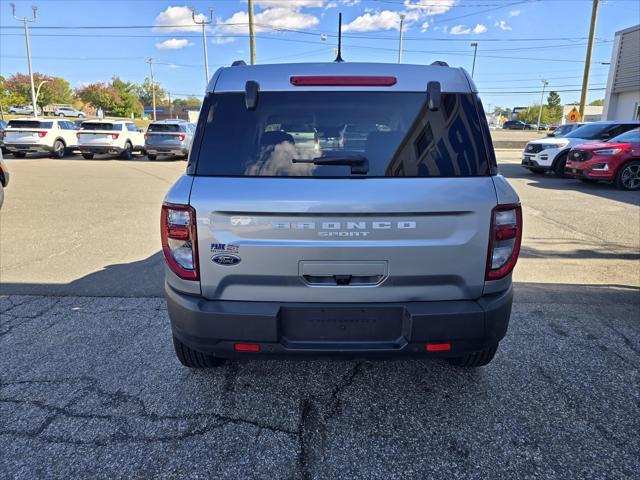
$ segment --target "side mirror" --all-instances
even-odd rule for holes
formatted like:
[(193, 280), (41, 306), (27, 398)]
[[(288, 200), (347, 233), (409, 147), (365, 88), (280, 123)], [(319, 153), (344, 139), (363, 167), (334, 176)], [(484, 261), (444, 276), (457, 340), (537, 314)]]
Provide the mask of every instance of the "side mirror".
[(259, 88), (259, 84), (255, 81), (251, 80), (246, 82), (245, 87), (245, 103), (247, 110), (253, 110), (257, 107)]
[(432, 81), (428, 82), (427, 89), (427, 97), (428, 107), (430, 111), (435, 111), (439, 110), (441, 102), (441, 86), (440, 82)]

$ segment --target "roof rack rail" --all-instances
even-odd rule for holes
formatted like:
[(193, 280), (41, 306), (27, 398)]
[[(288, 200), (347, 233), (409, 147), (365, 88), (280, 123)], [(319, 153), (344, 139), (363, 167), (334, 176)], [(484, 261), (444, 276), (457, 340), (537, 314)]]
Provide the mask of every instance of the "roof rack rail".
[(237, 60), (233, 62), (231, 66), (245, 66), (247, 65), (245, 61), (243, 60)]
[(440, 66), (449, 67), (449, 66), (446, 62), (437, 60), (431, 63), (432, 66)]

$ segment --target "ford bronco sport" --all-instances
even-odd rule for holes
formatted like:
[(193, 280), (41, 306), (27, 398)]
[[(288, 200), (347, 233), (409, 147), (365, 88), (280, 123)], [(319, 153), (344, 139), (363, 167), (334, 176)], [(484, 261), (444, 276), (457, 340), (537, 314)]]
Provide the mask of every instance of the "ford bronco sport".
[[(177, 357), (186, 367), (215, 367), (231, 357), (334, 356), (446, 358), (454, 365), (476, 367), (489, 363), (506, 332), (512, 304), (511, 274), (519, 253), (523, 219), (518, 196), (498, 171), (484, 112), (473, 83), (466, 71), (440, 64), (431, 66), (343, 63), (235, 66), (218, 70), (210, 82), (198, 122), (186, 172), (169, 191), (162, 206), (161, 223), (162, 244), (166, 263), (166, 296)], [(343, 132), (357, 131), (360, 141), (340, 141)]]

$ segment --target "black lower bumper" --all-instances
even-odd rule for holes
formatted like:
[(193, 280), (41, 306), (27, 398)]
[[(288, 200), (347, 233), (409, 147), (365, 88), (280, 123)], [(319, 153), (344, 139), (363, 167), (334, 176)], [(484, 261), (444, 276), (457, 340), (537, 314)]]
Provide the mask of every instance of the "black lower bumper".
[(522, 166), (529, 169), (544, 170), (549, 170), (550, 168), (551, 167), (540, 165), (536, 160), (529, 158), (524, 158), (521, 162), (521, 166)]
[(188, 154), (188, 149), (183, 147), (178, 146), (172, 147), (166, 146), (162, 146), (146, 145), (145, 150), (148, 154), (157, 155), (173, 155), (180, 156)]
[(114, 154), (118, 155), (122, 153), (123, 149), (118, 147), (100, 146), (81, 146), (77, 148), (81, 153), (102, 154)]
[[(513, 295), (511, 287), (503, 292), (484, 296), (476, 300), (425, 302), (354, 304), (332, 303), (289, 303), (222, 301), (212, 301), (179, 293), (167, 285), (165, 291), (173, 333), (179, 340), (192, 349), (217, 356), (230, 358), (254, 356), (268, 357), (291, 356), (402, 356), (447, 357), (484, 349), (500, 341), (506, 333), (510, 315)], [(253, 353), (235, 351), (237, 343), (259, 344), (259, 352)], [(451, 343), (450, 351), (427, 351), (426, 344)]]
[(53, 148), (45, 145), (31, 144), (5, 144), (4, 148), (11, 153), (13, 152), (34, 153), (51, 153), (53, 150)]

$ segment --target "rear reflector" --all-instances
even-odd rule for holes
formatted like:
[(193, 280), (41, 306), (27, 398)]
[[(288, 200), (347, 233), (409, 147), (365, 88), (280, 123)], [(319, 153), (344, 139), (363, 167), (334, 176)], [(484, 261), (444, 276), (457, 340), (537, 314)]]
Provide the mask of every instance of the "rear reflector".
[(451, 350), (451, 344), (449, 343), (439, 343), (437, 344), (429, 344), (425, 345), (425, 349), (428, 351), (447, 351)]
[(260, 345), (258, 344), (251, 344), (237, 343), (233, 346), (235, 351), (244, 352), (251, 352), (255, 353), (260, 351)]
[(392, 86), (397, 83), (396, 77), (390, 76), (291, 76), (290, 83), (295, 86), (374, 86), (379, 87)]

